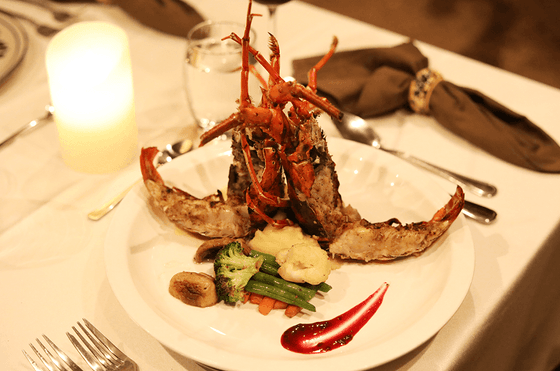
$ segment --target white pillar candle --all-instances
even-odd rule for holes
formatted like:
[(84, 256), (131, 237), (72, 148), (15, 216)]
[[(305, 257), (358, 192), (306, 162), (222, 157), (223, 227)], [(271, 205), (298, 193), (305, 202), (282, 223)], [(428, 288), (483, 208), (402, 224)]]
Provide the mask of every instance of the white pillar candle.
[(118, 170), (129, 164), (138, 154), (137, 136), (138, 132), (136, 125), (132, 76), (128, 41), (125, 32), (117, 26), (102, 22), (81, 22), (68, 27), (56, 35), (49, 43), (46, 54), (46, 61), (50, 91), (56, 125), (58, 130), (62, 156), (68, 166), (77, 171), (89, 173), (106, 173)]

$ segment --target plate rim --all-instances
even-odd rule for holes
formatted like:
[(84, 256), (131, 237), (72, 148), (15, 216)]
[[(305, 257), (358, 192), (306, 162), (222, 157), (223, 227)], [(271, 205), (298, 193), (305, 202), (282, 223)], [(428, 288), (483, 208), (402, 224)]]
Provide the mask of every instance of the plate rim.
[[(123, 263), (127, 263), (126, 254), (120, 256), (120, 262), (114, 259), (115, 255), (111, 248), (115, 241), (108, 241), (116, 236), (123, 239), (131, 231), (114, 231), (119, 216), (127, 206), (140, 209), (145, 206), (134, 203), (134, 189), (123, 201), (124, 207), (119, 208), (111, 222), (105, 241), (105, 263), (110, 285), (118, 300), (132, 320), (160, 342), (166, 346), (182, 355), (195, 361), (219, 369), (237, 371), (253, 369), (247, 362), (247, 357), (242, 356), (230, 358), (227, 364), (216, 360), (216, 353), (226, 353), (229, 358), (232, 353), (201, 343), (196, 339), (181, 339), (187, 343), (180, 348), (175, 344), (169, 342), (159, 329), (162, 326), (172, 326), (159, 316), (146, 304), (146, 308), (135, 308), (132, 313), (128, 304), (131, 299), (123, 298), (123, 290), (126, 285), (116, 281), (115, 273)], [(471, 233), (463, 215), (460, 215), (451, 228), (461, 231), (469, 244), (467, 268), (463, 273), (462, 281), (464, 285), (458, 294), (454, 295), (454, 309), (445, 316), (438, 318), (437, 329), (428, 332), (420, 339), (400, 350), (387, 355), (379, 361), (365, 361), (357, 362), (355, 358), (349, 364), (349, 359), (355, 357), (355, 353), (347, 355), (343, 353), (338, 354), (326, 353), (322, 355), (289, 355), (288, 360), (277, 361), (266, 367), (272, 370), (285, 370), (286, 366), (294, 370), (306, 369), (310, 367), (321, 367), (325, 370), (341, 370), (340, 362), (349, 367), (343, 370), (359, 370), (379, 366), (394, 360), (410, 352), (423, 344), (435, 335), (449, 320), (458, 310), (468, 293), (473, 279), (475, 254)], [(365, 145), (338, 138), (329, 138), (329, 145), (356, 146), (374, 153), (375, 149)], [(188, 347), (189, 343), (205, 348), (205, 352), (214, 351), (214, 357), (208, 357), (195, 352), (185, 352), (183, 348)], [(412, 166), (394, 156), (391, 160), (397, 161), (407, 168)], [(225, 148), (218, 148), (214, 147), (206, 151), (224, 153)], [(383, 152), (376, 151), (376, 156), (392, 156)], [(135, 188), (136, 192), (142, 192), (142, 183)], [(135, 299), (143, 301), (141, 295), (135, 292)], [(146, 325), (147, 320), (156, 321)], [(431, 180), (435, 187), (440, 188), (435, 182)], [(450, 289), (446, 287), (442, 292)], [(442, 195), (446, 194), (442, 189)]]
[(9, 31), (16, 41), (19, 50), (12, 57), (13, 61), (9, 64), (5, 71), (0, 71), (0, 87), (8, 80), (21, 64), (27, 52), (29, 45), (29, 40), (27, 32), (19, 20), (10, 15), (0, 11), (0, 26), (4, 24), (5, 29)]

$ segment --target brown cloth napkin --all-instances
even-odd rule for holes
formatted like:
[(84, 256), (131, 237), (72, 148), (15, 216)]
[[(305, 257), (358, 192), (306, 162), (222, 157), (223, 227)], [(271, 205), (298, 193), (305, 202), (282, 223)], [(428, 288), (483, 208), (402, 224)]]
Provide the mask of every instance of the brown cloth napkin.
[(139, 22), (153, 29), (172, 35), (182, 37), (186, 37), (190, 29), (199, 23), (204, 21), (203, 17), (191, 6), (184, 0), (51, 0), (60, 3), (98, 3), (108, 5), (115, 5), (121, 8), (133, 18)]
[(101, 0), (116, 4), (139, 22), (149, 27), (168, 34), (182, 37), (186, 37), (190, 29), (199, 23), (204, 21), (203, 17), (191, 6), (181, 0)]
[[(429, 114), (450, 131), (497, 157), (512, 164), (540, 172), (553, 173), (560, 173), (560, 148), (556, 142), (542, 130), (525, 117), (516, 113), (476, 90), (455, 85), (442, 79), (433, 89), (429, 98)], [(328, 96), (342, 109), (366, 118), (386, 114), (404, 107), (409, 107), (409, 93), (411, 82), (415, 80), (420, 86), (426, 81), (421, 77), (417, 78), (417, 73), (428, 67), (428, 59), (416, 48), (411, 41), (394, 47), (365, 49), (336, 53), (318, 73), (318, 90)], [(319, 56), (293, 61), (294, 77), (301, 83), (307, 84), (307, 72), (320, 58)]]

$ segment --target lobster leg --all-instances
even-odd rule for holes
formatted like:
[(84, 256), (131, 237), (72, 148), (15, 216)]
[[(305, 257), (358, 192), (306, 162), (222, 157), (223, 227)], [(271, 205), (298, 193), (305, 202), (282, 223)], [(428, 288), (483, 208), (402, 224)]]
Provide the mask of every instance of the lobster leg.
[(278, 195), (274, 195), (264, 191), (262, 188), (274, 190), (280, 184), (280, 180), (277, 175), (281, 174), (280, 162), (278, 160), (277, 155), (275, 150), (271, 148), (267, 148), (262, 151), (264, 159), (264, 170), (260, 182), (255, 171), (251, 157), (250, 149), (245, 134), (241, 138), (242, 146), (248, 167), (254, 189), (256, 190), (256, 195), (259, 200), (269, 205), (277, 207), (284, 207), (288, 206), (287, 200), (282, 200)]
[[(241, 44), (242, 48), (241, 90), (240, 97), (240, 111), (247, 107), (251, 107), (251, 100), (249, 95), (248, 82), (250, 70), (249, 63), (249, 56), (250, 32), (252, 20), (254, 15), (251, 12), (252, 4), (252, 0), (250, 0), (247, 12), (246, 28), (242, 39), (240, 39), (237, 35), (233, 34), (229, 37), (223, 38), (225, 39), (229, 38)], [(234, 113), (228, 118), (201, 135), (201, 142), (199, 146), (203, 146), (211, 140), (223, 134), (229, 130), (243, 123), (243, 121), (240, 117), (239, 113)]]
[(262, 87), (266, 89), (267, 87), (268, 86), (266, 81), (253, 65), (250, 65), (249, 68), (250, 68), (250, 72), (258, 79)]
[(317, 93), (317, 73), (328, 61), (333, 55), (338, 44), (338, 38), (335, 36), (331, 45), (329, 52), (313, 67), (311, 69), (308, 73), (308, 86), (313, 92)]
[(280, 76), (280, 48), (277, 40), (272, 34), (268, 34), (270, 35), (269, 47), (271, 51), (270, 63), (276, 74), (269, 76), (269, 84), (272, 85), (275, 81), (276, 76)]
[[(259, 52), (251, 46), (247, 44), (247, 51), (252, 54), (255, 59), (262, 65), (269, 74), (269, 78), (272, 79), (272, 83), (276, 84), (285, 82), (283, 78), (279, 74), (270, 62), (266, 60), (266, 58)], [(234, 33), (227, 37), (243, 46), (243, 40), (239, 36)]]
[[(301, 85), (290, 82), (286, 82), (280, 75), (274, 66), (270, 63), (256, 50), (247, 44), (247, 49), (264, 68), (269, 74), (269, 82), (272, 86), (269, 92), (271, 98), (274, 102), (282, 104), (291, 102), (295, 105), (299, 104), (295, 97), (304, 99), (326, 112), (331, 116), (340, 119), (342, 118), (342, 113), (325, 99), (318, 96), (314, 91), (307, 89)], [(322, 67), (328, 60), (334, 51), (337, 44), (336, 37), (328, 54), (315, 67), (316, 71)], [(233, 33), (228, 37), (240, 44), (245, 42)], [(305, 109), (298, 109), (299, 114), (302, 115)], [(314, 84), (316, 89), (316, 76)], [(275, 47), (272, 43), (271, 47)]]
[(249, 53), (248, 49), (250, 42), (250, 32), (253, 16), (251, 12), (252, 6), (252, 0), (250, 0), (248, 5), (246, 25), (243, 37), (241, 41), (242, 49), (242, 61), (241, 84), (240, 109), (251, 105), (251, 102), (248, 90), (249, 66)]
[(241, 119), (240, 115), (237, 111), (229, 117), (218, 124), (214, 126), (202, 134), (200, 137), (201, 143), (200, 141), (199, 147), (203, 146), (213, 139), (214, 139), (227, 132), (227, 131), (236, 127), (243, 123)]
[(246, 198), (246, 202), (248, 207), (252, 210), (263, 220), (269, 224), (278, 227), (293, 225), (294, 223), (287, 219), (281, 220), (277, 220), (272, 218), (265, 213), (254, 203), (253, 198), (252, 200), (247, 192)]
[(291, 93), (296, 97), (304, 99), (315, 106), (321, 109), (331, 116), (340, 120), (342, 119), (343, 113), (326, 99), (319, 96), (315, 93), (299, 84), (294, 84)]

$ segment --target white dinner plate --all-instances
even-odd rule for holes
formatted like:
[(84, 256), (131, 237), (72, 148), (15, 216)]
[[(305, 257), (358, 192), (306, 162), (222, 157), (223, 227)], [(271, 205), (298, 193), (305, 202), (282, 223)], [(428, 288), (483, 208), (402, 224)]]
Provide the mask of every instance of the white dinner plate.
[[(462, 214), (440, 239), (420, 256), (382, 263), (346, 263), (339, 269), (332, 272), (327, 282), (334, 288), (322, 298), (316, 297), (311, 302), (318, 308), (316, 313), (307, 312), (290, 319), (280, 309), (266, 316), (259, 314), (256, 305), (247, 304), (230, 307), (222, 303), (208, 308), (189, 307), (168, 294), (168, 282), (174, 274), (181, 271), (213, 272), (212, 263), (194, 264), (193, 255), (201, 240), (181, 232), (157, 217), (147, 205), (147, 194), (143, 186), (137, 186), (122, 202), (113, 218), (105, 243), (105, 255), (108, 278), (116, 296), (131, 318), (164, 345), (193, 360), (223, 370), (341, 371), (360, 370), (377, 366), (403, 355), (430, 339), (455, 313), (468, 292), (474, 271), (474, 250), (470, 232)], [(367, 146), (332, 137), (328, 146), (337, 166), (343, 199), (358, 209), (363, 217), (371, 221), (384, 221), (396, 216), (403, 222), (428, 220), (450, 197), (426, 175), (395, 157)], [(281, 346), (280, 339), (283, 332), (295, 324), (330, 319), (348, 310), (374, 292), (384, 282), (388, 282), (390, 286), (378, 311), (349, 344), (333, 351), (320, 354), (306, 355), (290, 352)], [(226, 186), (228, 170), (231, 160), (230, 143), (224, 143), (195, 150), (160, 168), (164, 180), (199, 197), (212, 193)]]
[(28, 45), (27, 33), (21, 25), (18, 20), (6, 14), (0, 12), (0, 85), (2, 85), (11, 75), (20, 64), (24, 57), (27, 51)]

